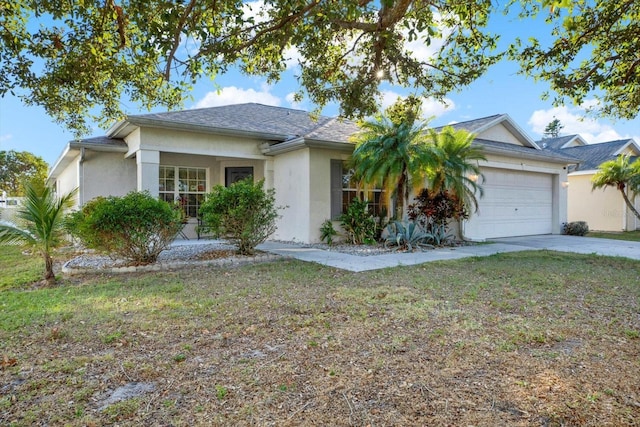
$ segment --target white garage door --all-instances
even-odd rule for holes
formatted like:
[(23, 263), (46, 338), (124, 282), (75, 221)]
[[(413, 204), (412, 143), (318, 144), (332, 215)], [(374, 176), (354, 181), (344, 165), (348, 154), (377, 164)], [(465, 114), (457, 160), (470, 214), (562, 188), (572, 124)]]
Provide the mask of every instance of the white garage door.
[(484, 189), (484, 197), (479, 198), (479, 210), (466, 222), (465, 229), (466, 238), (478, 239), (543, 234), (552, 234), (552, 213), (553, 209), (552, 194), (552, 175), (548, 174), (486, 168), (483, 172), (486, 178), (482, 185)]

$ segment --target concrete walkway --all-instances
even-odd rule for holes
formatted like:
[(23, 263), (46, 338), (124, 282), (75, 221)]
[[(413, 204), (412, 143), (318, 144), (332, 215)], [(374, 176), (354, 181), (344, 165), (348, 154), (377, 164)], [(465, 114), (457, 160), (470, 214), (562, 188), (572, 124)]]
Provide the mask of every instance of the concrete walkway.
[(546, 249), (555, 251), (625, 257), (640, 260), (640, 242), (632, 242), (617, 240), (559, 235), (542, 235), (496, 239), (486, 244), (429, 250), (424, 252), (406, 253), (392, 253), (380, 255), (364, 256), (353, 255), (313, 248), (307, 248), (292, 244), (277, 242), (266, 242), (258, 246), (260, 250), (306, 261), (356, 272), (406, 265), (412, 265), (441, 260), (459, 259), (468, 257), (487, 256), (499, 253)]

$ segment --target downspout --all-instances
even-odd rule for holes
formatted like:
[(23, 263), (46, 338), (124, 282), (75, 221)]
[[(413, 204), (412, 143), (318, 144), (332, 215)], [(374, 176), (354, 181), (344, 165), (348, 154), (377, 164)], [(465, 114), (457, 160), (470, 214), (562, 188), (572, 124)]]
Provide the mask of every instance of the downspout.
[[(623, 207), (622, 212), (622, 231), (628, 231), (627, 222), (627, 217), (629, 209), (624, 200), (623, 198), (622, 203)], [(628, 196), (628, 185), (627, 188), (623, 189), (623, 191), (627, 192), (627, 198)]]
[(85, 150), (85, 146), (80, 148), (79, 171), (79, 185), (78, 196), (79, 198), (78, 203), (80, 207), (84, 205), (84, 172)]

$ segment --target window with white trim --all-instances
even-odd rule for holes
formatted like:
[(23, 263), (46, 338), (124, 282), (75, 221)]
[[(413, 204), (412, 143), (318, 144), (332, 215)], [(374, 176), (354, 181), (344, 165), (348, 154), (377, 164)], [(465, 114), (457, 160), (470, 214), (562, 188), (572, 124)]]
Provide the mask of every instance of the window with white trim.
[(168, 166), (162, 165), (159, 170), (159, 195), (161, 199), (171, 203), (175, 202), (179, 204), (187, 217), (197, 217), (200, 205), (204, 199), (207, 189), (206, 168)]
[(353, 199), (358, 198), (369, 202), (369, 208), (374, 216), (386, 216), (387, 214), (384, 196), (384, 190), (375, 187), (367, 186), (363, 186), (353, 178), (354, 173), (353, 169), (350, 169), (346, 161), (338, 160), (331, 160), (331, 218), (335, 220), (346, 211)]

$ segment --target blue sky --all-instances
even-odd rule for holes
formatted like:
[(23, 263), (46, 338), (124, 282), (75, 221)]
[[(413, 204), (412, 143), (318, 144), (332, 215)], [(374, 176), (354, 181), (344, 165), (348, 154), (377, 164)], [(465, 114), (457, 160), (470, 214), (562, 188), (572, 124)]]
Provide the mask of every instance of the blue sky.
[[(425, 116), (435, 116), (433, 124), (437, 126), (507, 112), (532, 139), (540, 139), (546, 125), (556, 116), (564, 126), (561, 134), (581, 134), (587, 142), (594, 143), (624, 138), (633, 138), (640, 143), (640, 117), (633, 120), (581, 119), (585, 110), (577, 106), (553, 107), (550, 101), (541, 101), (541, 95), (549, 86), (543, 82), (537, 82), (517, 74), (518, 64), (504, 61), (491, 68), (487, 74), (458, 93), (452, 93), (447, 98), (448, 107), (429, 99), (424, 101)], [(52, 165), (73, 135), (52, 121), (40, 107), (27, 107), (17, 98), (8, 95), (0, 99), (0, 150), (29, 151), (39, 156)], [(316, 108), (306, 100), (299, 104), (292, 103), (292, 94), (297, 88), (294, 66), (283, 74), (281, 81), (274, 85), (267, 85), (264, 79), (257, 77), (248, 77), (234, 71), (218, 77), (215, 83), (203, 78), (190, 94), (192, 100), (185, 103), (184, 108), (205, 107), (245, 102), (253, 102), (307, 110)], [(513, 17), (492, 17), (491, 32), (500, 34), (504, 44), (517, 35), (526, 38), (533, 36), (545, 36), (551, 29), (542, 22), (521, 21)], [(398, 87), (392, 87), (382, 84), (383, 93), (382, 106), (390, 105), (399, 95), (406, 95), (408, 91)], [(127, 114), (145, 114), (146, 110), (140, 110), (134, 104), (124, 105)], [(327, 115), (336, 115), (337, 105), (328, 105), (322, 112)], [(102, 135), (106, 131), (95, 126), (91, 136)]]

